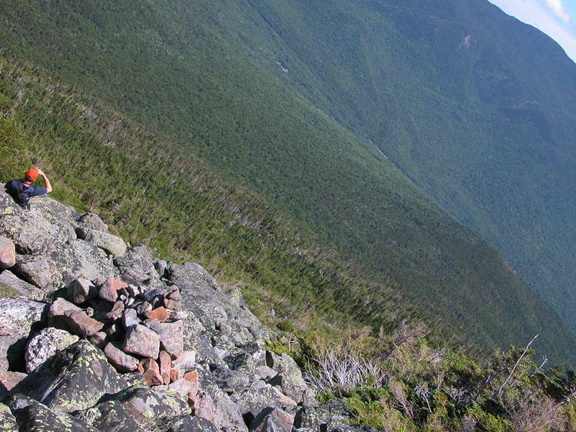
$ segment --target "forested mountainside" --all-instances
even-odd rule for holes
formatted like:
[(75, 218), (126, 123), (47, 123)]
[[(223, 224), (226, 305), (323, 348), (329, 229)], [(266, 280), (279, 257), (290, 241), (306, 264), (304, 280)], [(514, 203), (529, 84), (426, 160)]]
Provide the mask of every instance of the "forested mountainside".
[[(498, 143), (509, 124), (497, 121), (496, 111), (485, 110), (491, 101), (479, 96), (479, 84), (465, 80), (461, 89), (440, 67), (451, 58), (431, 60), (425, 41), (444, 32), (425, 25), (428, 19), (449, 29), (454, 10), (428, 5), (418, 13), (389, 2), (331, 2), (283, 3), (182, 1), (159, 4), (135, 0), (115, 4), (63, 1), (1, 1), (2, 44), (10, 59), (27, 59), (44, 69), (26, 73), (5, 63), (2, 90), (5, 108), (14, 116), (6, 125), (11, 142), (28, 141), (19, 161), (34, 153), (42, 155), (43, 163), (62, 175), (59, 184), (69, 200), (94, 207), (128, 233), (137, 231), (153, 245), (175, 255), (191, 254), (210, 267), (224, 269), (229, 279), (246, 281), (257, 300), (275, 300), (285, 317), (294, 317), (293, 304), (309, 304), (328, 315), (340, 315), (356, 323), (393, 326), (407, 317), (440, 318), (439, 332), (449, 328), (488, 348), (524, 343), (539, 332), (543, 351), (556, 359), (573, 359), (573, 339), (558, 318), (522, 280), (498, 252), (469, 230), (458, 225), (401, 173), (405, 172), (430, 192), (424, 173), (439, 182), (436, 200), (463, 204), (452, 211), (461, 218), (481, 196), (457, 187), (460, 177), (438, 178), (433, 168), (443, 164), (443, 173), (472, 173), (467, 166), (447, 163), (452, 156), (472, 165), (479, 142)], [(110, 104), (117, 112), (97, 114), (96, 101), (80, 102), (44, 75), (48, 74)], [(498, 181), (486, 165), (479, 165), (486, 171), (462, 184), (492, 190), (491, 184), (476, 185), (477, 180)], [(470, 59), (478, 42), (466, 32), (463, 47), (451, 50)], [(496, 87), (502, 74), (484, 75), (486, 91), (502, 94)], [(509, 221), (512, 214), (491, 208), (484, 215)], [(498, 162), (501, 154), (487, 148), (479, 153)], [(521, 128), (505, 139), (516, 144), (515, 137), (532, 134)], [(129, 129), (130, 118), (147, 126)], [(514, 204), (495, 200), (495, 204), (514, 210)]]
[(486, 0), (462, 1), (387, 1), (300, 2), (293, 4), (256, 0), (251, 2), (289, 49), (277, 55), (288, 72), (283, 76), (327, 112), (359, 136), (370, 140), (443, 207), (498, 247), (534, 288), (556, 308), (572, 331), (576, 331), (575, 299), (573, 285), (576, 275), (576, 199), (573, 192), (576, 185), (574, 131), (576, 127), (576, 66), (555, 42), (541, 32), (506, 15)]

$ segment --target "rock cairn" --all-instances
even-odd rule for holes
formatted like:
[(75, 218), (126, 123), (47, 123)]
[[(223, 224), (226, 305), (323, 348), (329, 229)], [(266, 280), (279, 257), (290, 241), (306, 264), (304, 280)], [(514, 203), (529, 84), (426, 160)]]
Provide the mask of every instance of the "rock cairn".
[(223, 290), (202, 267), (194, 263), (177, 264), (159, 259), (144, 245), (127, 245), (121, 238), (111, 234), (97, 214), (81, 214), (49, 197), (34, 198), (32, 211), (27, 212), (16, 206), (8, 195), (0, 191), (0, 289), (17, 295), (0, 297), (0, 431), (78, 431), (183, 432), (188, 431), (271, 432), (352, 430), (350, 413), (340, 400), (318, 404), (294, 360), (285, 354), (278, 355), (265, 348), (267, 341), (276, 339), (278, 335), (260, 323), (246, 306), (238, 289)]
[[(61, 328), (86, 340), (102, 350), (113, 367), (119, 372), (142, 372), (144, 379), (150, 386), (169, 385), (190, 374), (183, 367), (194, 367), (196, 354), (192, 351), (184, 352), (184, 327), (182, 319), (185, 315), (181, 310), (181, 296), (179, 288), (175, 286), (163, 288), (147, 288), (144, 283), (148, 281), (147, 276), (130, 273), (131, 284), (112, 278), (100, 278), (93, 281), (85, 279), (77, 279), (70, 283), (67, 292), (67, 298), (58, 298), (51, 304), (48, 314), (48, 324), (56, 328)], [(197, 375), (193, 381), (197, 383)]]

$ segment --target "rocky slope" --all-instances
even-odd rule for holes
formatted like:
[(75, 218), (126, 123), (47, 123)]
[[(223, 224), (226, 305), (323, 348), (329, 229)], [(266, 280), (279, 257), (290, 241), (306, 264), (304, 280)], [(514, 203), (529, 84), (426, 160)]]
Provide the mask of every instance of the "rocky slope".
[(286, 355), (279, 356), (265, 348), (265, 341), (277, 338), (275, 333), (261, 324), (246, 307), (239, 291), (225, 292), (202, 267), (194, 263), (177, 264), (157, 259), (145, 245), (131, 246), (109, 232), (106, 225), (96, 214), (81, 214), (47, 196), (34, 198), (32, 211), (25, 211), (0, 189), (0, 285), (21, 295), (0, 299), (0, 429), (7, 431), (184, 431), (207, 430), (240, 431), (288, 431), (302, 428), (316, 430), (349, 429), (350, 414), (339, 401), (319, 405), (294, 360)]

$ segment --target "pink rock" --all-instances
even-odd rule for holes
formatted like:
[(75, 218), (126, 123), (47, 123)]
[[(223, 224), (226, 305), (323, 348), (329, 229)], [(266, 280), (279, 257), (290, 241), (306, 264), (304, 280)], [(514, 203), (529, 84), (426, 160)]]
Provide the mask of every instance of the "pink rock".
[(170, 372), (170, 382), (172, 383), (178, 380), (180, 376), (179, 372), (177, 370), (173, 369), (171, 369)]
[(112, 303), (115, 303), (118, 297), (118, 292), (120, 289), (127, 288), (128, 285), (125, 283), (112, 278), (107, 278), (103, 284), (99, 288), (99, 296), (103, 299), (108, 301)]
[(110, 362), (118, 371), (123, 372), (128, 372), (135, 371), (137, 368), (139, 363), (137, 359), (127, 354), (121, 350), (117, 344), (112, 343), (108, 343), (104, 349), (104, 353)]
[(146, 318), (161, 322), (165, 322), (168, 318), (169, 314), (165, 307), (161, 306), (146, 313)]
[(161, 351), (158, 358), (160, 367), (160, 373), (163, 379), (163, 384), (169, 384), (171, 381), (170, 373), (171, 371), (171, 358), (169, 354), (165, 351)]
[(160, 330), (160, 339), (162, 348), (170, 354), (173, 358), (177, 358), (183, 353), (184, 347), (184, 326), (183, 321), (179, 320), (172, 323), (162, 323)]
[(195, 370), (196, 358), (196, 353), (193, 351), (184, 351), (173, 363), (173, 369), (177, 370), (180, 376), (184, 376), (189, 371)]
[(143, 370), (143, 376), (147, 383), (151, 386), (162, 385), (163, 383), (163, 378), (160, 373), (160, 369), (158, 363), (151, 358), (145, 360), (145, 361), (141, 363)]
[(181, 303), (183, 303), (179, 300), (176, 300), (168, 298), (164, 299), (164, 307), (170, 310), (177, 310), (181, 309)]
[(70, 283), (67, 294), (71, 301), (76, 304), (80, 304), (92, 298), (95, 298), (98, 294), (96, 288), (90, 280), (84, 279), (78, 279)]
[(13, 267), (16, 263), (16, 259), (15, 246), (13, 242), (6, 237), (0, 236), (0, 268), (7, 269)]
[(124, 342), (123, 349), (125, 352), (138, 355), (144, 357), (156, 359), (158, 357), (160, 349), (160, 336), (152, 330), (142, 325), (136, 325), (131, 327), (127, 330)]
[(4, 371), (0, 370), (0, 382), (6, 389), (8, 391), (12, 390), (15, 386), (27, 376), (27, 374), (20, 372)]
[(184, 375), (184, 379), (192, 384), (192, 391), (194, 395), (196, 395), (199, 389), (199, 374), (197, 370), (193, 370), (193, 371), (188, 372)]
[(111, 311), (106, 314), (106, 318), (109, 320), (114, 321), (118, 320), (122, 318), (124, 313), (125, 307), (124, 303), (121, 301), (116, 301)]
[(275, 387), (270, 387), (276, 392), (277, 396), (277, 397), (281, 403), (289, 405), (293, 405), (296, 406), (297, 404), (294, 400), (282, 393)]
[(66, 300), (62, 298), (56, 298), (52, 303), (49, 310), (48, 315), (48, 320), (58, 317), (64, 316), (67, 311), (81, 311), (81, 308)]
[(71, 330), (81, 337), (91, 336), (100, 331), (104, 326), (104, 324), (92, 318), (91, 318), (82, 311), (70, 310), (64, 313), (67, 318), (67, 323)]

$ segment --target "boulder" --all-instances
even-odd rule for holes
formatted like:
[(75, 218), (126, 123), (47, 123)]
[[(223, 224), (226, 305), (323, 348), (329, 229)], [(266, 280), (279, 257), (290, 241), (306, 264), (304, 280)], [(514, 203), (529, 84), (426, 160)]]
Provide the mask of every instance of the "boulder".
[(93, 406), (104, 394), (117, 392), (123, 388), (125, 384), (100, 350), (83, 339), (51, 357), (12, 389), (11, 394), (21, 393), (39, 401), (56, 411), (68, 413)]
[(307, 385), (302, 376), (302, 372), (294, 360), (286, 354), (279, 356), (267, 350), (266, 355), (266, 365), (279, 373), (267, 382), (276, 387), (283, 393), (293, 399), (298, 403), (306, 402), (306, 404), (314, 404), (315, 400), (315, 392)]
[(92, 213), (87, 213), (80, 216), (78, 220), (81, 228), (91, 229), (94, 230), (107, 232), (108, 228), (107, 224), (103, 222), (99, 215)]
[(4, 270), (0, 275), (0, 283), (9, 287), (17, 291), (21, 295), (30, 299), (37, 300), (42, 300), (45, 296), (45, 292), (40, 289), (36, 286), (29, 283), (21, 279), (9, 270)]
[(54, 291), (52, 285), (57, 284), (61, 277), (57, 270), (51, 266), (48, 260), (42, 256), (18, 255), (17, 262), (13, 269), (16, 274), (17, 274), (26, 281), (44, 290)]
[(16, 205), (14, 214), (6, 215), (0, 218), (0, 232), (14, 243), (16, 252), (25, 255), (44, 255), (53, 248), (58, 241), (60, 230), (58, 226), (50, 224), (47, 220), (41, 217), (37, 216), (35, 212), (25, 212)]
[(219, 432), (215, 425), (209, 421), (203, 418), (195, 416), (189, 416), (180, 420), (173, 425), (167, 432)]
[(29, 397), (20, 394), (9, 397), (6, 403), (12, 410), (19, 425), (19, 432), (99, 432), (98, 430), (90, 426), (84, 422), (70, 415), (52, 410), (45, 405)]
[(26, 372), (30, 373), (59, 351), (64, 349), (73, 344), (79, 340), (78, 336), (73, 335), (66, 331), (52, 327), (48, 327), (41, 330), (30, 338), (26, 346), (25, 354)]
[(58, 227), (61, 232), (66, 233), (66, 237), (63, 237), (64, 243), (68, 241), (76, 238), (75, 229), (77, 225), (77, 221), (80, 215), (72, 206), (66, 205), (61, 203), (49, 195), (45, 195), (37, 198), (34, 204), (35, 213), (41, 218), (47, 221), (51, 224)]
[(38, 197), (34, 200), (33, 211), (27, 211), (15, 204), (10, 196), (0, 193), (0, 204), (2, 208), (0, 224), (0, 232), (2, 232), (15, 243), (17, 253), (34, 255), (43, 254), (60, 247), (76, 237), (73, 223), (76, 214), (72, 207), (66, 206), (48, 196)]
[(57, 269), (62, 276), (62, 287), (66, 287), (73, 281), (77, 279), (83, 279), (94, 280), (104, 277), (118, 277), (118, 273), (112, 262), (103, 251), (93, 244), (81, 239), (74, 239), (67, 243), (65, 247), (54, 249), (50, 255), (50, 264)]
[(0, 183), (0, 218), (11, 215), (16, 214), (21, 214), (25, 211), (17, 205), (11, 196), (6, 193), (4, 185)]
[(87, 228), (84, 228), (78, 231), (81, 238), (95, 245), (114, 257), (122, 257), (126, 254), (127, 246), (123, 239), (104, 231)]
[(125, 410), (121, 402), (116, 400), (110, 400), (99, 403), (93, 407), (76, 414), (76, 417), (100, 431), (111, 432), (147, 432), (147, 430), (143, 429), (136, 421), (129, 412)]
[(9, 239), (3, 236), (0, 236), (0, 269), (6, 269), (10, 268), (14, 266), (16, 262), (16, 252), (14, 243)]
[[(186, 399), (180, 395), (158, 391), (148, 388), (132, 387), (110, 397), (108, 401), (99, 403), (85, 412), (78, 415), (92, 425), (103, 431), (117, 430), (128, 431), (164, 432), (169, 429), (179, 420), (190, 415), (191, 411)], [(116, 424), (117, 429), (111, 429), (110, 424)]]
[(8, 406), (0, 403), (0, 430), (6, 432), (19, 432), (19, 427), (15, 417)]
[(0, 299), (0, 370), (5, 370), (24, 371), (24, 354), (27, 341), (32, 328), (45, 324), (48, 307), (47, 303), (41, 302), (20, 297), (11, 297), (9, 298)]

